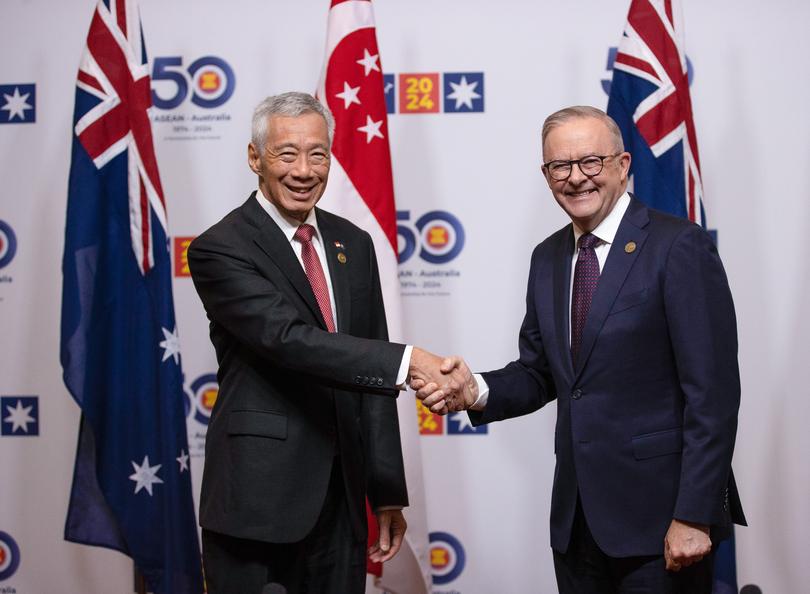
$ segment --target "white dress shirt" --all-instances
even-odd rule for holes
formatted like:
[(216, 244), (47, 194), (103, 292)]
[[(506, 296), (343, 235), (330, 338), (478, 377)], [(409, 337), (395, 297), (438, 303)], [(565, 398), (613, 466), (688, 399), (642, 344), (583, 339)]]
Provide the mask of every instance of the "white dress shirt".
[[(259, 204), (277, 225), (287, 238), (301, 266), (305, 270), (302, 254), (302, 244), (293, 238), (301, 223), (284, 215), (270, 200), (266, 199), (260, 188), (256, 193), (256, 199)], [(303, 224), (308, 224), (315, 228), (315, 232), (312, 238), (312, 243), (320, 261), (324, 274), (328, 290), (333, 320), (335, 320), (336, 329), (341, 329), (341, 321), (337, 316), (334, 293), (324, 245), (319, 229), (314, 207), (308, 214)], [(396, 379), (396, 385), (403, 390), (407, 377), (412, 347), (408, 344), (403, 356)]]
[[(614, 207), (610, 212), (591, 233), (600, 240), (594, 248), (601, 274), (611, 247), (622, 219), (630, 202), (630, 195), (626, 191), (617, 201)], [(573, 288), (575, 266), (578, 258), (577, 241), (585, 233), (573, 224), (574, 238), (574, 248), (571, 267), (572, 274), (569, 289), (569, 343), (570, 341), (570, 311)], [(478, 385), (479, 397), (471, 408), (479, 411), (484, 409), (488, 400), (488, 386), (480, 374), (473, 374)]]

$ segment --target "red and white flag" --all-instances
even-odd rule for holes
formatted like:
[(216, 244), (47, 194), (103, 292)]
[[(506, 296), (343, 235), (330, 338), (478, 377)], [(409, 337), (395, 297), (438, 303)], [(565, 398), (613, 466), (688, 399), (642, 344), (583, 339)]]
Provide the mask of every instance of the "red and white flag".
[[(371, 234), (376, 249), (389, 333), (392, 340), (402, 341), (401, 303), (398, 276), (396, 214), (382, 68), (377, 45), (373, 8), (370, 0), (332, 0), (328, 20), (325, 64), (316, 96), (332, 110), (336, 123), (329, 185), (321, 203), (329, 210), (350, 220)], [(425, 514), (425, 500), (418, 427), (414, 400), (400, 397), (398, 402), (401, 437), (410, 505), (405, 511), (408, 527), (403, 547), (395, 558), (385, 564), (384, 574), (377, 585), (397, 594), (416, 594), (430, 591), (431, 576), (428, 555), (428, 538)]]

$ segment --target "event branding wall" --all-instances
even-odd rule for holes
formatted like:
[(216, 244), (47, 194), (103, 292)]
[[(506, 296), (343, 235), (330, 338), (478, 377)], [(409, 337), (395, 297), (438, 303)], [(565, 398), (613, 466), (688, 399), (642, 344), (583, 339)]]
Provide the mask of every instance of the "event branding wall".
[[(629, 3), (625, 0), (567, 2), (380, 0), (376, 5), (378, 36), (386, 82), (397, 203), (406, 339), (436, 352), (463, 354), (474, 369), (498, 368), (516, 355), (530, 252), (536, 243), (567, 222), (540, 176), (539, 129), (546, 114), (568, 104), (607, 105), (611, 49), (617, 45)], [(802, 257), (807, 250), (810, 195), (802, 176), (810, 159), (807, 69), (810, 4), (788, 1), (685, 1), (686, 48), (693, 67), (692, 95), (702, 162), (709, 227), (716, 230), (738, 309), (743, 400), (734, 466), (751, 528), (737, 530), (739, 583), (758, 585), (765, 594), (792, 594), (807, 589), (809, 465), (808, 390), (801, 374), (808, 361), (807, 317), (800, 315), (810, 272)], [(131, 563), (123, 555), (63, 542), (62, 532), (72, 471), (79, 411), (61, 382), (58, 354), (62, 246), (75, 76), (95, 1), (4, 0), (0, 9), (0, 180), (0, 422), (0, 593), (131, 592)], [(155, 94), (153, 128), (170, 218), (178, 325), (182, 342), (192, 466), (198, 490), (206, 426), (217, 391), (215, 357), (207, 336), (207, 323), (188, 274), (183, 251), (193, 237), (243, 201), (256, 184), (245, 163), (251, 108), (264, 96), (289, 89), (314, 91), (322, 65), (328, 2), (142, 0), (142, 14)], [(420, 420), (435, 593), (555, 592), (547, 523), (553, 464), (554, 404), (531, 416), (474, 430), (462, 414), (441, 418), (421, 411)]]

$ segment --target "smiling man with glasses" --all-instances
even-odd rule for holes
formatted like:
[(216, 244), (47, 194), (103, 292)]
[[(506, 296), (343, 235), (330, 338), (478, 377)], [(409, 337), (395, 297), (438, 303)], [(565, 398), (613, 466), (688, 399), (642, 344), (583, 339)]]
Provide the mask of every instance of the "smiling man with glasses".
[(462, 358), (445, 359), (444, 370), (459, 369), (476, 387), (461, 394), (438, 389), (434, 383), (421, 386), (416, 396), (438, 414), (467, 409), (474, 425), (522, 416), (556, 399), (557, 421), (554, 439), (556, 462), (551, 507), (551, 542), (559, 591), (563, 594), (709, 594), (712, 589), (712, 548), (728, 534), (732, 522), (745, 523), (730, 465), (735, 441), (740, 393), (735, 312), (727, 279), (712, 239), (702, 228), (685, 220), (650, 209), (626, 191), (631, 161), (616, 123), (602, 111), (591, 107), (568, 107), (549, 116), (542, 129), (543, 172), (554, 197), (572, 222), (539, 244), (532, 255), (526, 313), (520, 332), (520, 358), (497, 371), (472, 375)]

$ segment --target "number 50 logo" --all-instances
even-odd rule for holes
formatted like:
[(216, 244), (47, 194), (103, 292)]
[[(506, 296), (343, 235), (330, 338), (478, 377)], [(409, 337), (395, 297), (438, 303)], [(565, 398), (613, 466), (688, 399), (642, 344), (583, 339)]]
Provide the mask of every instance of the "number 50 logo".
[[(166, 110), (178, 107), (187, 97), (191, 85), (191, 103), (203, 108), (213, 108), (221, 106), (232, 96), (235, 86), (235, 76), (233, 70), (227, 62), (217, 56), (204, 56), (194, 61), (184, 70), (182, 66), (183, 60), (181, 56), (155, 57), (151, 76), (153, 84), (152, 100), (155, 107)], [(161, 90), (160, 95), (156, 89)]]
[(451, 261), (462, 251), (465, 240), (465, 232), (459, 220), (451, 214), (445, 211), (435, 210), (427, 213), (418, 218), (414, 223), (410, 225), (410, 211), (397, 211), (397, 227), (398, 239), (399, 263), (404, 263), (414, 255), (419, 247), (419, 257), (427, 262), (434, 264), (441, 264)]

